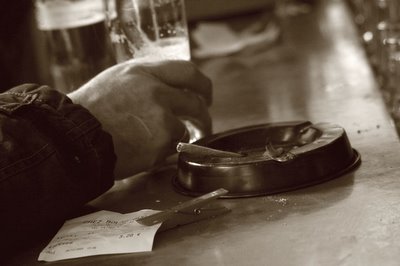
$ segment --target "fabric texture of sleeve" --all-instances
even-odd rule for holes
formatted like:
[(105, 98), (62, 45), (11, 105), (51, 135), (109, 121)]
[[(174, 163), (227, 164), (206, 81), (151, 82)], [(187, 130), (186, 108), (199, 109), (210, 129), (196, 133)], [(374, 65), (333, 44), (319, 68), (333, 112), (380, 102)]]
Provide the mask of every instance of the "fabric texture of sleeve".
[(112, 186), (114, 180), (113, 173), (116, 159), (111, 136), (101, 129), (101, 124), (85, 108), (73, 103), (68, 97), (46, 86), (40, 86), (32, 84), (26, 84), (14, 88), (0, 95), (0, 235), (15, 241), (26, 241), (36, 233), (44, 231), (55, 224), (62, 222), (75, 210), (104, 192)]

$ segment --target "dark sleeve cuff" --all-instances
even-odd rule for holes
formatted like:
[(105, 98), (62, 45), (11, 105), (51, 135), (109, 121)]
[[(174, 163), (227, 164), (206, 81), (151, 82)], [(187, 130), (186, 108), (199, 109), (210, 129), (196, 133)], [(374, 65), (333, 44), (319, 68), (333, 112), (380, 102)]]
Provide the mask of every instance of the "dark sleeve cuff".
[(0, 214), (2, 212), (1, 231), (14, 228), (25, 233), (64, 219), (79, 207), (104, 192), (112, 186), (114, 181), (113, 173), (116, 159), (111, 136), (101, 128), (101, 124), (90, 112), (81, 106), (73, 103), (70, 99), (63, 94), (46, 86), (29, 84), (16, 87), (0, 95), (0, 151), (1, 155), (0, 164)]

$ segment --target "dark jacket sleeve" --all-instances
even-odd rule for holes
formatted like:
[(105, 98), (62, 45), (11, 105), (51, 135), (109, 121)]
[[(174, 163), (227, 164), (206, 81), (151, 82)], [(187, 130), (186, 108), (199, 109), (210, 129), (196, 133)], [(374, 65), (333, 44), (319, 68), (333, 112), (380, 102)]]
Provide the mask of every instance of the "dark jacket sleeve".
[(100, 123), (84, 108), (71, 102), (65, 95), (47, 87), (30, 84), (26, 84), (12, 89), (0, 95), (0, 236), (5, 239), (20, 241), (24, 242), (33, 236), (35, 232), (45, 231), (52, 226), (63, 221), (75, 210), (111, 187), (113, 183), (113, 172), (116, 158), (114, 152), (111, 136), (102, 130)]

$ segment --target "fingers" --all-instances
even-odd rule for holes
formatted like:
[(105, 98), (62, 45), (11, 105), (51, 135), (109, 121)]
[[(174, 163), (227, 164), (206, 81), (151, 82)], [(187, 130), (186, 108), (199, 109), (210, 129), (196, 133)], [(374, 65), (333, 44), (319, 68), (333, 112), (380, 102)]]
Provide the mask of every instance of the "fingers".
[(176, 144), (179, 142), (187, 142), (189, 139), (189, 134), (184, 123), (183, 123), (178, 119), (175, 117), (171, 117), (170, 125), (172, 128), (171, 130), (172, 134), (171, 138), (172, 142), (172, 146), (173, 150), (175, 150)]
[(207, 132), (211, 132), (211, 119), (207, 107), (211, 104), (212, 98), (212, 84), (209, 78), (199, 71), (193, 63), (187, 61), (175, 60), (171, 60), (153, 63), (145, 63), (137, 64), (135, 70), (140, 72), (155, 81), (153, 84), (162, 83), (163, 90), (157, 90), (156, 96), (161, 104), (168, 108), (178, 117), (189, 120), (196, 121), (196, 124), (201, 124), (203, 129)]
[(204, 99), (197, 94), (190, 91), (186, 91), (178, 90), (174, 88), (170, 87), (165, 87), (162, 93), (158, 93), (157, 97), (159, 97), (159, 102), (163, 104), (167, 108), (176, 116), (182, 119), (192, 121), (202, 125), (202, 128), (207, 132), (211, 132), (211, 119), (210, 115), (208, 111), (208, 107)]
[(175, 114), (183, 120), (187, 120), (196, 127), (200, 128), (203, 132), (207, 134), (211, 133), (212, 121), (210, 114), (209, 114), (207, 106), (202, 98), (197, 96), (198, 95), (193, 96), (193, 93), (186, 93), (182, 95), (184, 99), (181, 101), (174, 101), (174, 104), (171, 105)]
[(202, 73), (196, 67), (193, 63), (187, 61), (177, 60), (170, 60), (154, 63), (149, 63), (141, 64), (140, 67), (143, 71), (151, 75), (172, 87), (179, 88), (191, 91), (196, 93), (204, 97), (206, 104), (210, 105), (212, 101), (212, 85), (211, 80)]

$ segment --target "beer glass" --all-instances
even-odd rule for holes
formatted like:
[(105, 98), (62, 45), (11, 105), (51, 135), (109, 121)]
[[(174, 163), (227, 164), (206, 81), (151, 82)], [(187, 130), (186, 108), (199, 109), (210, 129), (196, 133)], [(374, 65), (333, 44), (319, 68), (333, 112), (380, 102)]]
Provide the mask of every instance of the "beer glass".
[(187, 24), (185, 11), (184, 0), (106, 0), (106, 11), (107, 23), (115, 55), (117, 62), (133, 59), (147, 62), (168, 59), (175, 59), (190, 60), (190, 50)]
[[(106, 19), (116, 61), (121, 62), (129, 60), (140, 62), (152, 62), (162, 60), (191, 60), (188, 30), (184, 0), (105, 0)], [(186, 127), (190, 137), (189, 142), (193, 142), (208, 134), (201, 129), (200, 122), (186, 118), (181, 120)]]

